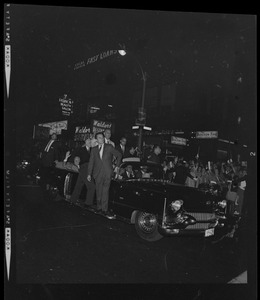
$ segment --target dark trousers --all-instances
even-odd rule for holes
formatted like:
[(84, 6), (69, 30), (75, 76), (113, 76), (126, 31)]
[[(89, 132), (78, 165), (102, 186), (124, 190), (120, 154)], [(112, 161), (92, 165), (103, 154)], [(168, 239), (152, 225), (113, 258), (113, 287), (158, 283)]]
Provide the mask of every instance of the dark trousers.
[(106, 212), (108, 211), (108, 207), (109, 189), (111, 181), (111, 177), (107, 177), (106, 175), (99, 175), (95, 180), (96, 187), (97, 205), (97, 209), (101, 209), (102, 211)]
[(87, 191), (85, 204), (89, 205), (93, 205), (95, 192), (95, 185), (93, 181), (89, 182), (86, 178), (83, 178), (79, 173), (76, 184), (71, 197), (71, 202), (73, 202), (75, 203), (79, 198), (81, 192), (84, 185), (85, 184), (87, 188)]

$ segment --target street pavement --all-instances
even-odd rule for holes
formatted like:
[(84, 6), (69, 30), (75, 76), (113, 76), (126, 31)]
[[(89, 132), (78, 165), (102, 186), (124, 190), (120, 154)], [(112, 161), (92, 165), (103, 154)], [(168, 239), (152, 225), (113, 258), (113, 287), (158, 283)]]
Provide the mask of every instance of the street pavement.
[[(217, 284), (226, 284), (248, 270), (248, 253), (246, 227), (242, 222), (240, 230), (232, 237), (213, 237), (208, 238), (200, 237), (166, 237), (156, 242), (148, 242), (140, 238), (137, 234), (134, 226), (117, 220), (111, 220), (70, 204), (64, 200), (54, 201), (48, 199), (39, 186), (29, 184), (16, 186), (15, 217), (15, 241), (13, 245), (15, 256), (15, 280), (17, 284), (30, 285), (34, 284), (46, 287), (46, 285), (53, 284), (69, 285), (78, 284), (93, 286), (97, 284), (138, 284), (152, 284), (153, 287), (162, 284), (170, 284), (171, 288), (175, 286), (191, 284), (193, 289), (199, 284), (207, 287), (213, 285), (215, 289)], [(192, 292), (194, 296), (186, 299), (200, 299), (197, 290)]]
[(228, 282), (243, 272), (247, 270), (247, 255), (244, 243), (245, 236), (236, 237), (214, 238), (192, 237), (167, 237), (155, 242), (148, 242), (142, 239), (136, 234), (134, 226), (117, 220), (110, 220), (83, 209), (78, 206), (71, 206), (67, 201), (59, 201), (55, 202), (47, 199), (43, 194), (41, 188), (36, 186), (18, 186), (16, 190), (17, 199), (16, 204), (16, 278), (19, 283), (157, 283), (224, 283)]

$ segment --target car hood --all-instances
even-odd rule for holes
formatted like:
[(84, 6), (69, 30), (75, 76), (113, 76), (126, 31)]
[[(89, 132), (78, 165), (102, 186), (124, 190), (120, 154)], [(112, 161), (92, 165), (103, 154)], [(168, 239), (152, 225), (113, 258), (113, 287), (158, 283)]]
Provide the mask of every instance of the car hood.
[(164, 193), (169, 201), (174, 200), (180, 199), (184, 201), (184, 205), (183, 206), (185, 210), (193, 211), (202, 210), (204, 211), (211, 210), (214, 203), (223, 200), (216, 196), (197, 188), (194, 188), (179, 184), (171, 183), (167, 181), (162, 180), (150, 179), (133, 179), (131, 181), (135, 188), (141, 189), (145, 191), (155, 191), (160, 193)]

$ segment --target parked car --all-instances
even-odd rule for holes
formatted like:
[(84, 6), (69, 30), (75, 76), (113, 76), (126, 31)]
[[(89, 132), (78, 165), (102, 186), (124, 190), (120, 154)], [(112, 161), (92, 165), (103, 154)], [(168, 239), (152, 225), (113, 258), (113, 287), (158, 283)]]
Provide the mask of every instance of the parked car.
[[(139, 236), (148, 241), (155, 241), (160, 239), (164, 236), (173, 236), (193, 234), (203, 235), (204, 237), (215, 236), (216, 230), (225, 228), (229, 225), (229, 221), (233, 220), (229, 213), (228, 202), (214, 190), (205, 188), (199, 189), (173, 183), (164, 179), (163, 168), (159, 165), (132, 160), (123, 162), (120, 167), (120, 174), (122, 175), (112, 179), (110, 188), (109, 199), (109, 209), (113, 211), (115, 219), (121, 220), (134, 225)], [(69, 201), (71, 195), (76, 182), (78, 174), (71, 172), (67, 172), (65, 176), (61, 176), (61, 169), (57, 174), (57, 184), (52, 186), (52, 191), (59, 192), (65, 200)], [(123, 179), (123, 172), (130, 163), (136, 178), (127, 179)], [(83, 189), (80, 198), (85, 199), (86, 189)]]

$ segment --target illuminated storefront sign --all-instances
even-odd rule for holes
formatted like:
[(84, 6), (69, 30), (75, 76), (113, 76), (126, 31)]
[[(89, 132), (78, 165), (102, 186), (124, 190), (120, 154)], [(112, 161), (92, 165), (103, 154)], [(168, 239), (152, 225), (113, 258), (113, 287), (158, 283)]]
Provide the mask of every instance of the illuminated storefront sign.
[(197, 131), (196, 134), (196, 138), (199, 139), (213, 139), (218, 138), (218, 131)]
[(174, 136), (171, 136), (171, 144), (184, 145), (188, 144), (187, 143), (187, 139)]
[(87, 59), (77, 63), (74, 66), (74, 70), (76, 70), (86, 66), (87, 65), (91, 64), (99, 60), (101, 60), (110, 56), (114, 55), (118, 53), (118, 50), (109, 50), (102, 52), (94, 56), (87, 58)]
[(48, 127), (49, 129), (49, 134), (55, 133), (57, 134), (61, 134), (62, 130), (67, 130), (68, 125), (68, 121), (66, 120), (62, 121), (53, 122), (38, 124), (38, 126)]

